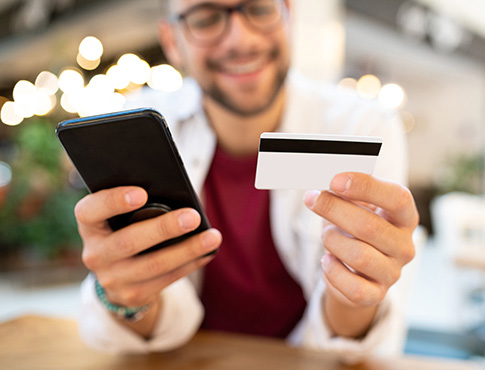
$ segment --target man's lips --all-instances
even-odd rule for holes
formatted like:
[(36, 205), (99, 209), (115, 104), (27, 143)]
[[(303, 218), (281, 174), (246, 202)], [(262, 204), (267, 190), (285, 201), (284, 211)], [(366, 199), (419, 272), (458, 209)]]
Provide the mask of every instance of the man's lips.
[(221, 63), (218, 70), (226, 74), (233, 75), (240, 75), (251, 74), (256, 72), (260, 70), (269, 62), (269, 58), (263, 57), (257, 59), (245, 62), (240, 62), (238, 61), (226, 63)]
[(208, 66), (211, 70), (228, 75), (239, 76), (247, 75), (256, 73), (261, 70), (275, 58), (275, 53), (273, 50), (272, 52), (247, 54), (233, 54), (225, 58), (214, 60), (208, 60)]

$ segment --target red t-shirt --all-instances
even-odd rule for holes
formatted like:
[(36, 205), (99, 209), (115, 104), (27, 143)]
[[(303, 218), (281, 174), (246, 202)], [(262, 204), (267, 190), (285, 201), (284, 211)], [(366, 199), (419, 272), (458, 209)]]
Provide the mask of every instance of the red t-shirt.
[(223, 236), (223, 242), (217, 255), (205, 268), (201, 297), (206, 313), (202, 328), (285, 338), (302, 317), (306, 304), (301, 288), (286, 271), (275, 248), (271, 234), (269, 216), (269, 191), (255, 190), (254, 185), (257, 156), (246, 158), (235, 158), (224, 152), (218, 146), (204, 188), (204, 193), (207, 215), (212, 226), (220, 230)]

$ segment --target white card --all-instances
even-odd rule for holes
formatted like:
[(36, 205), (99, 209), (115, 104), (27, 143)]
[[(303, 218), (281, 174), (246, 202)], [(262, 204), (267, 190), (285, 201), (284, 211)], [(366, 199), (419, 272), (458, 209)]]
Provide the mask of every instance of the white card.
[(344, 172), (357, 172), (372, 174), (382, 143), (382, 138), (374, 137), (312, 134), (278, 133), (273, 132), (261, 134), (255, 184), (256, 189), (288, 189), (321, 190), (329, 189), (330, 182), (335, 175)]

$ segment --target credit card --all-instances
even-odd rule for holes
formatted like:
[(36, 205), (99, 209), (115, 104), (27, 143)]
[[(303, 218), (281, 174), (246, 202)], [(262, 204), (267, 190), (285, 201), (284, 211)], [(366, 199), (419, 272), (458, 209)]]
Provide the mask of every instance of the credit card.
[(324, 190), (329, 189), (330, 182), (335, 175), (344, 172), (357, 172), (372, 174), (382, 145), (382, 138), (377, 137), (286, 133), (269, 132), (261, 134), (255, 184), (256, 189), (285, 189)]

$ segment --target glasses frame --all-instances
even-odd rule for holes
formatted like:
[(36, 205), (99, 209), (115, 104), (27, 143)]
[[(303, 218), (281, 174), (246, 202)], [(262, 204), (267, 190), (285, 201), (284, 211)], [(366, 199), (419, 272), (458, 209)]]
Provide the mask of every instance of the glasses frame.
[[(194, 6), (179, 14), (172, 14), (169, 18), (170, 23), (183, 23), (186, 36), (191, 43), (197, 46), (213, 46), (218, 44), (228, 32), (231, 22), (231, 17), (233, 13), (237, 12), (243, 15), (246, 25), (252, 29), (261, 33), (270, 33), (280, 25), (282, 20), (287, 18), (288, 9), (284, 0), (272, 0), (276, 3), (281, 3), (280, 18), (273, 24), (267, 28), (265, 27), (261, 28), (253, 24), (247, 15), (245, 9), (253, 0), (247, 0), (233, 6), (225, 6), (210, 2), (201, 3)], [(216, 37), (214, 39), (202, 40), (194, 35), (187, 22), (187, 16), (201, 8), (206, 8), (209, 7), (218, 10), (224, 11), (226, 17), (224, 26), (220, 34)]]

